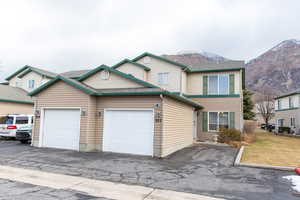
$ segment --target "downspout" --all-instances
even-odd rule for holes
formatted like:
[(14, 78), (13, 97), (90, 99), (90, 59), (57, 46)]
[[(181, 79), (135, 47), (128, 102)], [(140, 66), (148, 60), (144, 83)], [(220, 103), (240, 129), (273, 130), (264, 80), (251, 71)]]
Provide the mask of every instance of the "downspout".
[(161, 93), (160, 96), (159, 96), (161, 100), (161, 132), (160, 136), (161, 134), (160, 139), (160, 153), (159, 157), (163, 157), (163, 135), (164, 131), (163, 127), (164, 123), (163, 124), (164, 119), (163, 114), (163, 107), (164, 101), (163, 96)]

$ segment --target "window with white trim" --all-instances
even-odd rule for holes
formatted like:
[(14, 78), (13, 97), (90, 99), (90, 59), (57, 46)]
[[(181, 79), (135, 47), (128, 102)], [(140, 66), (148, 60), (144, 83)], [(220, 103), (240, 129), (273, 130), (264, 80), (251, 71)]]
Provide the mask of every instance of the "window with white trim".
[(163, 73), (158, 73), (158, 84), (161, 85), (168, 85), (169, 83), (169, 72), (161, 72)]
[(291, 126), (291, 127), (295, 127), (296, 126), (295, 123), (295, 118), (290, 118)]
[(208, 123), (208, 127), (209, 131), (218, 131), (223, 128), (229, 128), (229, 112), (209, 112)]
[(229, 94), (229, 75), (227, 74), (221, 74), (219, 75), (209, 75), (208, 78), (208, 94), (211, 95), (223, 95)]
[(278, 110), (281, 110), (282, 108), (282, 100), (280, 99), (278, 99)]
[(109, 72), (108, 70), (102, 70), (100, 73), (101, 79), (104, 80), (108, 80), (109, 78), (110, 73)]
[(29, 80), (28, 83), (28, 88), (30, 89), (34, 89), (35, 87), (35, 80)]
[(277, 121), (277, 125), (280, 127), (284, 126), (284, 119), (278, 119)]

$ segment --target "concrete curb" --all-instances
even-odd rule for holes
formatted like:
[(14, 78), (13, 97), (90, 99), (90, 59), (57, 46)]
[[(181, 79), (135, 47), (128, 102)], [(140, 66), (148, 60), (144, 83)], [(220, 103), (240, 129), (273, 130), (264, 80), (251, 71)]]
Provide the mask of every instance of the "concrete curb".
[(240, 160), (241, 162), (242, 155), (244, 151), (244, 146), (240, 146), (242, 147), (240, 148), (238, 153), (236, 157), (234, 162), (234, 166), (240, 165)]
[(295, 169), (296, 168), (289, 167), (275, 166), (265, 165), (253, 164), (241, 163), (241, 160), (244, 150), (245, 147), (243, 145), (239, 150), (239, 151), (236, 157), (234, 162), (234, 166), (244, 167), (248, 167), (264, 169), (280, 170), (283, 171), (294, 171)]

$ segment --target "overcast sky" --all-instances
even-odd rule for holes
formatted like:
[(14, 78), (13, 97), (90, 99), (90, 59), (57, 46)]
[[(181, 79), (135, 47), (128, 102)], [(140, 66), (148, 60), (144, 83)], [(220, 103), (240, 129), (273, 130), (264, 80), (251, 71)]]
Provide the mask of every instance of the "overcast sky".
[(283, 40), (294, 38), (300, 40), (300, 0), (294, 0), (177, 0), (74, 0), (0, 0), (0, 58), (2, 69), (0, 73), (0, 81), (8, 75), (26, 64), (57, 72), (82, 69), (93, 68), (102, 64), (112, 65), (124, 58), (132, 58), (146, 51), (158, 54), (175, 54), (183, 50), (206, 51), (215, 53), (231, 59), (248, 60), (254, 58)]

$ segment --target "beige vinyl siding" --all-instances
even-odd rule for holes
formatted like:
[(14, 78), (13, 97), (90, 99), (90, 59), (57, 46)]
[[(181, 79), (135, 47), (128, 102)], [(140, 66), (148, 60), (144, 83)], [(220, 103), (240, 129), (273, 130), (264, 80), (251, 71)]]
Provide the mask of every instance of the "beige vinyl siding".
[(276, 125), (279, 119), (284, 119), (284, 123), (283, 125), (287, 127), (291, 127), (291, 123), (290, 119), (293, 118), (295, 118), (295, 121), (296, 129), (292, 129), (295, 130), (297, 132), (299, 132), (300, 130), (300, 109), (296, 109), (292, 110), (278, 111), (275, 112), (275, 121)]
[[(45, 90), (37, 95), (36, 102), (36, 109), (41, 111), (41, 109), (46, 107), (49, 108), (80, 108), (86, 111), (87, 114), (85, 116), (81, 116), (80, 131), (80, 143), (81, 151), (84, 151), (86, 149), (81, 149), (86, 146), (87, 142), (87, 132), (89, 132), (88, 128), (88, 111), (90, 100), (88, 95), (77, 89), (68, 85), (61, 81), (60, 81)], [(39, 135), (40, 127), (40, 118), (36, 118), (35, 121), (33, 137), (33, 145), (38, 146)]]
[(83, 83), (88, 85), (93, 88), (98, 89), (102, 89), (121, 88), (138, 88), (145, 87), (135, 82), (122, 77), (113, 73), (110, 73), (109, 78), (106, 80), (102, 80), (101, 75), (100, 76), (101, 71), (95, 74), (83, 81)]
[[(14, 77), (10, 80), (9, 81), (9, 85), (15, 87), (17, 87), (16, 82), (20, 82), (18, 83), (21, 84), (21, 88), (29, 92), (30, 92), (35, 89), (46, 83), (52, 79), (50, 79), (45, 77), (38, 74), (34, 72), (31, 72), (20, 78), (17, 77), (18, 75)], [(34, 89), (30, 89), (28, 83), (29, 80), (34, 80), (35, 82), (35, 87)]]
[(181, 93), (186, 93), (187, 91), (187, 73), (183, 71), (182, 72), (182, 76), (181, 80), (182, 84), (181, 89)]
[(216, 133), (210, 132), (206, 132), (205, 134), (202, 130), (202, 111), (207, 112), (234, 112), (235, 114), (235, 128), (241, 130), (243, 129), (243, 120), (240, 119), (243, 118), (242, 105), (242, 98), (192, 98), (193, 101), (197, 102), (205, 108), (203, 109), (198, 117), (198, 123), (197, 134), (199, 139), (207, 140), (205, 139), (211, 139), (211, 136), (215, 134)]
[(117, 70), (118, 70), (124, 73), (133, 75), (134, 76), (139, 79), (146, 81), (147, 81), (146, 77), (146, 73), (148, 73), (142, 68), (130, 63), (126, 63), (122, 65), (117, 68)]
[[(168, 85), (163, 85), (159, 86), (161, 87), (172, 92), (180, 92), (181, 84), (180, 79), (181, 81), (181, 76), (182, 68), (179, 67), (175, 65), (162, 61), (161, 60), (146, 56), (146, 57), (143, 58), (137, 61), (137, 62), (142, 64), (150, 68), (151, 69), (148, 73), (148, 82), (149, 82), (155, 85), (158, 85), (158, 73), (168, 72), (169, 74), (168, 83), (169, 81)], [(150, 58), (150, 63), (145, 63), (144, 60), (146, 58)]]
[(0, 115), (17, 114), (33, 114), (34, 106), (33, 104), (28, 104), (14, 103), (4, 102), (0, 102)]
[(235, 76), (235, 94), (242, 94), (242, 87), (241, 82), (242, 84), (241, 72), (239, 71), (234, 71), (230, 72), (221, 72), (203, 73), (188, 73), (187, 78), (187, 90), (186, 94), (195, 95), (202, 95), (203, 93), (203, 76), (215, 75), (220, 74), (234, 74)]
[(182, 103), (176, 101), (169, 98), (164, 98), (163, 103), (163, 128), (162, 149), (163, 149), (162, 153), (162, 157), (166, 156), (170, 154), (183, 148), (193, 144), (193, 132), (194, 128), (193, 123), (193, 116), (194, 108)]
[[(124, 108), (133, 109), (137, 108), (142, 109), (154, 109), (156, 113), (157, 112), (161, 112), (161, 107), (157, 107), (154, 105), (158, 104), (161, 105), (161, 99), (157, 96), (134, 96), (130, 97), (98, 97), (97, 102), (97, 112), (102, 114), (97, 118), (96, 127), (96, 144), (98, 147), (97, 149), (102, 151), (103, 133), (103, 121), (105, 116), (104, 111), (104, 109), (115, 108)], [(159, 157), (160, 157), (161, 153), (161, 122), (155, 122), (154, 127), (154, 156)]]

